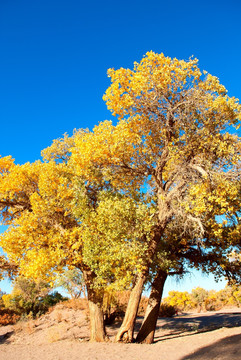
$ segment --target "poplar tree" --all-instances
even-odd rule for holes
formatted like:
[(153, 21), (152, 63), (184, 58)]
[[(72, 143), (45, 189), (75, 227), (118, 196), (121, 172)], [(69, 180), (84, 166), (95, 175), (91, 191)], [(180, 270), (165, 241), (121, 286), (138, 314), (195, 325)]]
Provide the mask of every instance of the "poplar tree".
[[(107, 72), (112, 82), (104, 96), (108, 109), (119, 119), (116, 126), (110, 121), (102, 122), (84, 137), (76, 137), (76, 146), (73, 150), (72, 159), (77, 173), (82, 174), (89, 170), (92, 164), (102, 169), (105, 179), (115, 187), (130, 195), (146, 188), (156, 205), (155, 224), (152, 229), (152, 234), (145, 243), (147, 247), (145, 258), (145, 265), (135, 280), (124, 320), (117, 336), (117, 341), (132, 341), (135, 320), (143, 286), (147, 279), (148, 272), (161, 240), (165, 237), (168, 225), (178, 219), (183, 228), (189, 226), (200, 234), (193, 239), (203, 238), (207, 225), (217, 239), (223, 225), (217, 222), (215, 216), (233, 213), (232, 203), (239, 194), (235, 183), (240, 180), (240, 138), (235, 134), (239, 126), (241, 115), (241, 106), (236, 98), (228, 96), (227, 91), (215, 76), (200, 71), (197, 59), (180, 60), (152, 52), (148, 52), (139, 63), (134, 63), (134, 70), (121, 68), (117, 70), (111, 69)], [(206, 200), (208, 205), (218, 203), (214, 214), (210, 206), (210, 220), (201, 216), (206, 210)], [(205, 193), (205, 198), (199, 195)]]

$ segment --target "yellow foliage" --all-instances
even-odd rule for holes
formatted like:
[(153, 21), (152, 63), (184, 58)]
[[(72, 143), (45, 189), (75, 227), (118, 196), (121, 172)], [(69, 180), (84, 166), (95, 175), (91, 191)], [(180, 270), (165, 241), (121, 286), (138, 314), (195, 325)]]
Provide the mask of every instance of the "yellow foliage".
[[(149, 51), (139, 63), (134, 63), (133, 70), (121, 68), (108, 70), (111, 83), (104, 96), (107, 106), (119, 119), (115, 127), (110, 120), (102, 122), (92, 130), (76, 130), (71, 138), (65, 134), (63, 138), (54, 140), (52, 145), (42, 152), (45, 162), (38, 161), (32, 164), (14, 165), (12, 157), (0, 158), (0, 203), (3, 221), (11, 227), (0, 237), (1, 245), (11, 259), (18, 263), (23, 274), (32, 277), (38, 274), (52, 276), (66, 266), (88, 267), (94, 271), (99, 285), (116, 282), (120, 287), (131, 281), (134, 274), (150, 265), (157, 250), (151, 249), (152, 240), (158, 232), (158, 241), (175, 242), (185, 251), (206, 233), (210, 235), (207, 246), (227, 246), (238, 243), (239, 226), (231, 227), (230, 222), (239, 210), (241, 145), (240, 138), (227, 132), (228, 127), (237, 127), (241, 117), (241, 107), (237, 99), (228, 97), (226, 89), (217, 78), (209, 74), (201, 74), (197, 59), (179, 60)], [(175, 225), (175, 235), (169, 237), (168, 232), (172, 221)], [(218, 216), (224, 216), (227, 223), (216, 220)]]

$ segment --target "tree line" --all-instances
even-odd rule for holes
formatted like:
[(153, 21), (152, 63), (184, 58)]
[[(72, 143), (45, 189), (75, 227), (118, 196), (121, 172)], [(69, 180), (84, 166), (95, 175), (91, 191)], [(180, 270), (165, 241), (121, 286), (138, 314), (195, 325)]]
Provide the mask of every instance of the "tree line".
[(229, 97), (226, 89), (215, 76), (200, 71), (197, 59), (179, 60), (149, 51), (139, 63), (135, 62), (133, 69), (110, 69), (107, 73), (112, 81), (103, 98), (112, 114), (118, 118), (116, 124), (105, 120), (91, 130), (85, 129), (75, 130), (72, 136), (65, 134), (63, 138), (54, 140), (51, 146), (42, 151), (42, 160), (21, 165), (16, 164), (11, 156), (0, 158), (0, 204), (2, 223), (9, 227), (0, 237), (0, 245), (8, 257), (0, 259), (3, 271), (16, 273), (29, 278), (41, 278), (51, 283), (65, 270), (77, 269), (82, 272), (88, 299), (92, 341), (105, 341), (107, 336), (103, 319), (103, 301), (106, 291), (129, 289), (130, 295), (123, 322), (116, 336), (116, 341), (132, 342), (136, 317), (144, 286), (150, 284), (151, 288), (149, 300), (142, 326), (135, 341), (148, 344), (153, 341), (164, 285), (168, 276), (183, 276), (189, 267), (212, 273), (218, 278), (223, 275), (230, 281), (240, 282), (240, 149), (240, 139), (238, 133), (241, 117), (241, 106), (237, 98)]
[(168, 305), (174, 308), (178, 312), (192, 311), (194, 310), (198, 312), (213, 311), (217, 311), (223, 308), (228, 307), (241, 307), (241, 287), (236, 284), (230, 284), (228, 287), (228, 284), (225, 288), (218, 291), (214, 290), (207, 290), (203, 288), (199, 287), (192, 289), (191, 293), (185, 291), (183, 292), (174, 290), (169, 292), (167, 297), (163, 299), (163, 306)]

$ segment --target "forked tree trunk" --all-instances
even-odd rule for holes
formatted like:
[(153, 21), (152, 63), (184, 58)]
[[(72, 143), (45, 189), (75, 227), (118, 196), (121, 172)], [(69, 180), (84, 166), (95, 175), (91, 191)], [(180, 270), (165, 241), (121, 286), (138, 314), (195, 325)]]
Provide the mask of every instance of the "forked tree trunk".
[(153, 257), (157, 250), (157, 246), (166, 225), (166, 222), (162, 221), (162, 226), (159, 225), (156, 229), (155, 234), (149, 244), (148, 249), (146, 255), (146, 265), (141, 274), (138, 275), (134, 285), (131, 292), (126, 311), (122, 324), (116, 336), (115, 342), (133, 342), (133, 336), (136, 318), (141, 297), (144, 285), (148, 275), (149, 271), (150, 264), (153, 258)]
[(95, 277), (94, 273), (90, 270), (84, 270), (83, 273), (85, 281), (87, 292), (89, 310), (90, 322), (90, 341), (95, 342), (103, 342), (107, 340), (104, 322), (103, 309), (102, 311), (103, 298), (93, 287), (93, 281)]
[(148, 304), (143, 322), (140, 330), (136, 338), (136, 342), (149, 344), (153, 343), (157, 320), (158, 318), (161, 300), (162, 299), (163, 289), (167, 277), (167, 273), (165, 271), (159, 270), (153, 282), (149, 299)]
[(147, 275), (141, 274), (137, 276), (137, 278), (132, 290), (130, 296), (124, 319), (115, 339), (116, 342), (132, 342), (133, 340), (133, 336), (135, 323), (139, 305), (145, 281), (146, 281)]

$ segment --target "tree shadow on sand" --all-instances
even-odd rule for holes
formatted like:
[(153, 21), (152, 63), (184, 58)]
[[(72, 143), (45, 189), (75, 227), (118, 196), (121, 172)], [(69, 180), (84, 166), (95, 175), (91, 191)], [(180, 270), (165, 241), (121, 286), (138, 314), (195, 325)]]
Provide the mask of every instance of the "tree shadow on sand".
[[(234, 312), (230, 313), (215, 313), (193, 314), (185, 314), (172, 318), (158, 318), (154, 342), (158, 342), (172, 338), (174, 338), (190, 336), (197, 333), (206, 332), (218, 329), (223, 327), (230, 328), (234, 327), (241, 326), (241, 312)], [(107, 333), (116, 334), (121, 324), (121, 319), (112, 324), (107, 326)], [(137, 321), (135, 327), (135, 335), (137, 334), (140, 328), (142, 323), (143, 317), (137, 317)]]
[[(182, 316), (173, 318), (166, 320), (161, 320), (157, 325), (157, 330), (155, 338), (155, 342), (163, 340), (176, 335), (180, 335), (183, 333), (204, 332), (214, 330), (224, 327), (230, 328), (234, 327), (241, 326), (241, 313), (214, 313), (216, 314), (209, 315), (205, 314), (201, 315), (196, 315)], [(163, 333), (157, 333), (159, 329)]]
[(240, 360), (241, 358), (240, 350), (241, 334), (237, 335), (230, 336), (218, 341), (211, 345), (202, 348), (193, 353), (182, 358), (181, 360), (211, 360), (209, 359), (216, 360)]

